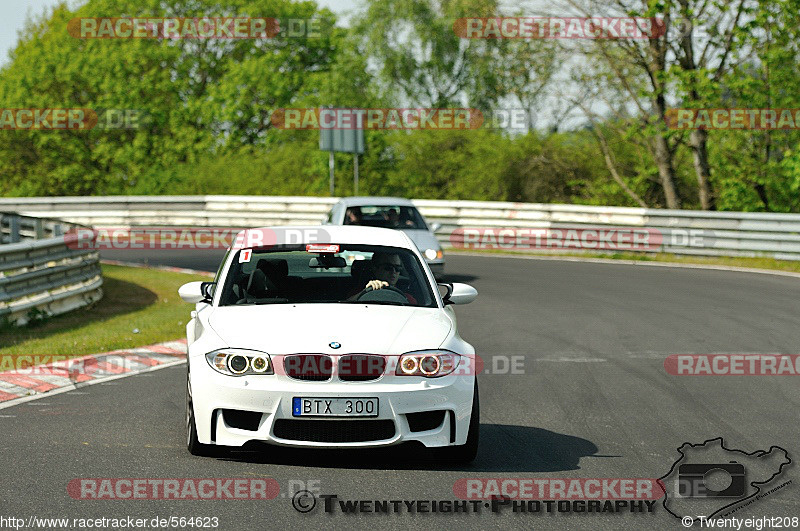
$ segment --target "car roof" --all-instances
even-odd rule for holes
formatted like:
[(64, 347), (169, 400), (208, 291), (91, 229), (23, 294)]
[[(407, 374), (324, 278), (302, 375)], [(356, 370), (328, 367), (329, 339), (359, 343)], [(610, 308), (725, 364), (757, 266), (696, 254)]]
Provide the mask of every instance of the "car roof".
[(358, 197), (352, 197), (342, 198), (339, 202), (347, 207), (352, 206), (414, 206), (412, 201), (406, 198), (392, 197), (378, 197), (360, 196)]
[(236, 248), (249, 246), (246, 242), (252, 241), (251, 235), (245, 234), (250, 231), (256, 232), (255, 236), (260, 236), (260, 241), (276, 244), (288, 242), (295, 243), (328, 243), (374, 245), (396, 247), (414, 250), (415, 246), (413, 242), (404, 232), (392, 229), (362, 226), (315, 225), (313, 226), (276, 226), (247, 229), (238, 233), (234, 242), (243, 242)]

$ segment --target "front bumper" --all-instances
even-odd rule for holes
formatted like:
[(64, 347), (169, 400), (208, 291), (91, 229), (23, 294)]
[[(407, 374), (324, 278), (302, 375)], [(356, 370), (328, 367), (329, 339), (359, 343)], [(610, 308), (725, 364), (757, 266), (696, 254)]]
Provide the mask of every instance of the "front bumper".
[[(235, 377), (220, 374), (208, 366), (203, 355), (190, 357), (190, 381), (198, 439), (200, 443), (239, 447), (250, 441), (260, 441), (283, 446), (328, 448), (369, 447), (388, 446), (416, 440), (429, 448), (465, 444), (470, 420), (475, 375), (455, 373), (439, 378), (408, 377), (385, 374), (377, 380), (366, 382), (346, 382), (338, 380), (336, 374), (328, 382), (313, 382), (297, 380), (282, 374)], [(298, 418), (292, 416), (292, 401), (293, 397), (312, 398), (379, 398), (378, 417), (322, 417)], [(363, 436), (363, 440), (354, 440), (351, 432), (347, 442), (325, 439), (325, 435), (303, 436), (277, 436), (275, 428), (280, 421), (281, 434), (308, 432), (308, 427), (329, 426), (321, 423), (357, 423), (349, 425), (357, 438)], [(409, 423), (410, 414), (443, 410), (442, 423), (428, 429), (413, 431)], [(233, 426), (228, 411), (249, 412), (254, 420), (247, 429)], [(379, 424), (363, 424), (379, 420), (382, 427), (393, 425), (392, 431), (364, 429)], [(282, 356), (273, 356), (273, 363), (282, 363)], [(340, 433), (345, 425), (330, 426)], [(284, 429), (300, 427), (307, 419), (315, 422), (303, 424), (303, 429)]]

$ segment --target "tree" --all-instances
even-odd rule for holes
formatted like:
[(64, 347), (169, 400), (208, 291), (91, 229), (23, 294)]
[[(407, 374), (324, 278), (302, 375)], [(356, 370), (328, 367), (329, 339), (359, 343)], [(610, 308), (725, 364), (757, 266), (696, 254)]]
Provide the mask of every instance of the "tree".
[[(80, 195), (96, 193), (125, 193), (137, 187), (137, 179), (161, 169), (197, 162), (224, 149), (237, 150), (243, 146), (265, 146), (270, 110), (311, 99), (318, 90), (318, 75), (330, 66), (339, 32), (332, 30), (333, 16), (328, 10), (318, 11), (314, 3), (285, 0), (179, 0), (167, 3), (156, 0), (91, 0), (73, 12), (63, 3), (27, 27), (7, 66), (0, 71), (0, 100), (6, 108), (53, 108), (134, 109), (148, 118), (138, 129), (94, 129), (87, 131), (3, 131), (0, 137), (0, 189), (5, 193), (36, 195)], [(77, 17), (209, 17), (234, 15), (301, 19), (322, 18), (320, 37), (257, 39), (78, 39), (67, 33), (69, 21)]]
[(374, 64), (377, 78), (387, 99), (397, 104), (418, 107), (443, 108), (466, 104), (479, 108), (490, 108), (502, 96), (499, 69), (492, 63), (498, 48), (496, 41), (463, 39), (453, 29), (454, 22), (458, 17), (495, 15), (497, 8), (496, 0), (435, 1), (431, 0), (368, 0), (366, 10), (354, 21), (354, 32), (362, 38), (366, 45), (365, 52)]

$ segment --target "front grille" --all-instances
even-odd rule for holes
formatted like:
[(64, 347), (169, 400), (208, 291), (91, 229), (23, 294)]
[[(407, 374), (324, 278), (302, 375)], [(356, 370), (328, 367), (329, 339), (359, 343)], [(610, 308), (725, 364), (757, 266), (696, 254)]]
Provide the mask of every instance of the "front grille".
[(432, 411), (406, 414), (409, 427), (412, 432), (418, 432), (430, 430), (438, 428), (443, 423), (446, 411), (442, 410), (437, 411)]
[(223, 409), (222, 411), (224, 420), (227, 425), (234, 428), (252, 431), (257, 431), (263, 414), (259, 412), (252, 412), (239, 410)]
[(331, 357), (326, 355), (308, 354), (286, 356), (284, 359), (284, 366), (286, 374), (290, 377), (295, 379), (307, 381), (326, 381), (331, 379), (333, 363)]
[(339, 359), (338, 372), (339, 379), (343, 381), (368, 381), (378, 379), (384, 372), (386, 365), (386, 361), (383, 356), (373, 355), (344, 355)]
[(328, 443), (366, 442), (390, 439), (395, 436), (395, 426), (393, 421), (388, 419), (380, 420), (303, 420), (279, 419), (275, 421), (273, 432), (276, 437), (289, 440)]

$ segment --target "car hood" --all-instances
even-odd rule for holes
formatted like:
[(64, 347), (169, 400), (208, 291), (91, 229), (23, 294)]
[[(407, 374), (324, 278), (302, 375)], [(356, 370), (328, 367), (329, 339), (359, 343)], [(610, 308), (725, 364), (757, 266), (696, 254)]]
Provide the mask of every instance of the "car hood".
[[(209, 325), (229, 347), (259, 350), (272, 354), (307, 353), (329, 353), (334, 354), (355, 353), (399, 354), (413, 350), (439, 348), (449, 335), (453, 325), (446, 313), (437, 308), (426, 308), (355, 304), (276, 304), (274, 305), (216, 307), (209, 318)], [(328, 346), (332, 342), (340, 342), (341, 348), (335, 351)]]
[(423, 254), (426, 249), (432, 248), (437, 250), (440, 249), (440, 245), (434, 235), (430, 232), (426, 230), (414, 229), (400, 229), (405, 232)]

